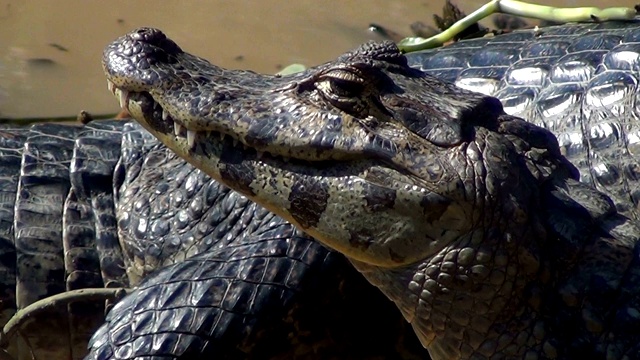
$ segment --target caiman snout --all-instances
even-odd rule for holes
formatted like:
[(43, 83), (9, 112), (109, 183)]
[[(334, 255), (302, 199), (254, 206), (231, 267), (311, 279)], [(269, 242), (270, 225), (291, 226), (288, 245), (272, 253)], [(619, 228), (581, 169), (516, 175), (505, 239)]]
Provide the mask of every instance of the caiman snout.
[[(159, 64), (165, 62), (169, 64), (175, 63), (175, 56), (184, 52), (181, 48), (161, 31), (153, 28), (140, 28), (123, 36), (108, 46), (104, 51), (103, 64), (110, 64), (102, 67), (109, 76), (109, 81), (119, 87), (127, 87), (129, 91), (145, 91), (146, 87), (157, 85), (164, 78), (153, 68)], [(129, 80), (134, 76), (141, 84), (137, 86)]]

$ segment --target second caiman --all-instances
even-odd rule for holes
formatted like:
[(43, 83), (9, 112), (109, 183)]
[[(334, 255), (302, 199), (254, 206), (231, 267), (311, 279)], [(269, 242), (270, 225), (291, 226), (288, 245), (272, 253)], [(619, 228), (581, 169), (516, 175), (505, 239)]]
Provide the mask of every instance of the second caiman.
[[(619, 213), (614, 205), (633, 215), (635, 193), (629, 190), (633, 173), (620, 176), (626, 184), (605, 188), (613, 199), (580, 181), (577, 169), (562, 155), (583, 157), (592, 173), (612, 171), (599, 165), (609, 159), (597, 159), (599, 147), (583, 140), (599, 136), (620, 141), (624, 150), (613, 160), (632, 159), (636, 133), (629, 107), (615, 108), (615, 102), (632, 95), (618, 76), (611, 86), (599, 82), (625, 73), (609, 72), (612, 65), (634, 70), (627, 55), (634, 37), (607, 36), (607, 25), (575, 25), (582, 32), (572, 43), (565, 40), (543, 49), (534, 45), (528, 51), (548, 57), (573, 51), (574, 57), (554, 59), (561, 64), (580, 67), (585, 52), (597, 66), (581, 78), (589, 80), (580, 107), (572, 113), (575, 126), (559, 144), (551, 132), (504, 112), (499, 100), (450, 85), (411, 67), (393, 43), (367, 44), (327, 64), (285, 77), (224, 70), (185, 52), (157, 29), (139, 29), (117, 40), (105, 49), (103, 64), (112, 91), (131, 115), (175, 152), (217, 180), (271, 210), (326, 245), (342, 253), (371, 282), (395, 303), (434, 359), (505, 358), (636, 358), (640, 356), (640, 260), (638, 254), (640, 230), (636, 222)], [(530, 71), (517, 95), (532, 99), (558, 89), (542, 82), (565, 78), (573, 69), (549, 64), (549, 72), (531, 70), (531, 63), (519, 58)], [(573, 103), (562, 98), (562, 91), (538, 108), (542, 120), (554, 119), (547, 127), (566, 128), (568, 119), (556, 116)], [(535, 33), (535, 37), (562, 35), (552, 29)], [(507, 99), (507, 106), (524, 107), (528, 104)], [(517, 66), (503, 73), (507, 85)], [(596, 91), (608, 91), (609, 97), (594, 97)], [(538, 85), (545, 90), (532, 93), (530, 85)], [(589, 124), (589, 115), (603, 123)], [(573, 86), (570, 93), (576, 96), (581, 88)]]

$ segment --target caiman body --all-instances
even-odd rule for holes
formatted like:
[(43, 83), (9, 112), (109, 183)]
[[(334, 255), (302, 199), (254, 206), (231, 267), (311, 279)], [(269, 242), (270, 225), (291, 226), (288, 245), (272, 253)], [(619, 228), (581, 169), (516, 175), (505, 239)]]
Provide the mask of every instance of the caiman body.
[[(579, 181), (579, 171), (563, 155), (556, 137), (549, 131), (506, 113), (497, 99), (455, 87), (408, 66), (407, 60), (392, 43), (368, 44), (329, 63), (286, 77), (224, 70), (183, 51), (157, 29), (139, 29), (115, 41), (105, 51), (103, 62), (111, 90), (133, 117), (177, 154), (219, 181), (273, 211), (329, 247), (343, 253), (365, 277), (395, 303), (434, 359), (505, 358), (635, 358), (640, 356), (639, 305), (640, 296), (638, 246), (640, 232), (636, 222), (619, 213), (610, 197)], [(581, 109), (583, 114), (602, 110), (599, 119), (615, 124), (613, 102), (625, 97), (617, 93)], [(614, 192), (615, 200), (632, 213), (631, 199)], [(579, 129), (570, 132), (590, 136), (594, 130), (582, 121)], [(626, 151), (633, 142), (633, 121), (624, 140)], [(596, 149), (591, 148), (581, 154), (591, 161)]]
[[(126, 122), (94, 122), (83, 128), (52, 125), (1, 129), (2, 195), (0, 218), (2, 245), (3, 323), (14, 309), (55, 293), (83, 287), (135, 286), (145, 277), (143, 284), (115, 308), (93, 340), (90, 357), (128, 359), (140, 356), (163, 358), (251, 358), (365, 358), (426, 358), (399, 314), (338, 255), (326, 249), (287, 222), (224, 187), (179, 158), (135, 124)], [(452, 47), (408, 55), (409, 64), (456, 84), (499, 97), (508, 111), (551, 129), (559, 138), (560, 149), (580, 170), (582, 180), (609, 194), (620, 212), (637, 218), (637, 163), (634, 158), (638, 124), (634, 96), (640, 72), (631, 60), (639, 54), (636, 43), (640, 29), (637, 23), (606, 23), (563, 26), (456, 43)], [(385, 156), (401, 165), (408, 159), (389, 156), (399, 148), (393, 141), (373, 143), (362, 137), (336, 136), (351, 129), (331, 127), (336, 109), (362, 104), (361, 111), (381, 110), (374, 92), (363, 101), (342, 101), (340, 95), (318, 107), (323, 96), (354, 91), (353, 77), (341, 78), (352, 70), (349, 55), (322, 68), (333, 71), (321, 82), (306, 82), (317, 97), (291, 96), (279, 116), (272, 116), (275, 102), (264, 101), (268, 89), (291, 90), (291, 78), (278, 79), (217, 69), (214, 77), (234, 76), (232, 82), (220, 83), (221, 96), (205, 98), (198, 104), (183, 84), (174, 84), (176, 119), (190, 119), (191, 110), (207, 103), (230, 104), (254, 97), (256, 107), (247, 105), (245, 128), (262, 115), (264, 127), (253, 145), (268, 147), (279, 143), (289, 157), (307, 158), (300, 165), (315, 157), (325, 157), (326, 170), (334, 159), (343, 163), (360, 158), (360, 151), (333, 151), (358, 145), (372, 158)], [(569, 324), (596, 334), (613, 328), (633, 335), (634, 310), (621, 296), (638, 293), (633, 286), (634, 265), (627, 255), (635, 254), (634, 242), (613, 237), (610, 243), (620, 249), (618, 271), (629, 270), (617, 278), (613, 269), (585, 273), (595, 287), (569, 281), (561, 294), (570, 305), (558, 320), (557, 329), (536, 328), (533, 337), (550, 340), (528, 354), (534, 357), (571, 357), (563, 351), (573, 340), (571, 331), (554, 340), (549, 334), (558, 334)], [(407, 104), (442, 105), (438, 123), (420, 129), (420, 112), (403, 126), (434, 141), (432, 149), (440, 149), (474, 134), (463, 131), (483, 125), (500, 113), (494, 102), (447, 87), (457, 97), (450, 108), (417, 82), (410, 86), (381, 72), (383, 76), (368, 77), (367, 90), (399, 81), (407, 91)], [(102, 304), (73, 307), (47, 323), (38, 318), (27, 330), (29, 345), (19, 341), (23, 358), (62, 358), (81, 358), (89, 331), (102, 319)], [(608, 201), (592, 202), (600, 196), (587, 190), (582, 206), (556, 212), (558, 232), (576, 234), (575, 228), (588, 229), (537, 258), (527, 259), (529, 273), (537, 260), (541, 275), (555, 257), (573, 266), (589, 251), (588, 242), (604, 220), (618, 218)], [(382, 271), (364, 262), (356, 263), (372, 279), (405, 277), (407, 286), (388, 292), (414, 324), (422, 319), (424, 302), (413, 303), (429, 287), (455, 297), (444, 285), (448, 274), (440, 274), (435, 283), (416, 271)], [(337, 192), (318, 178), (290, 192), (283, 206), (298, 210), (290, 217), (304, 228), (315, 227), (324, 211), (317, 208)], [(399, 184), (415, 174), (387, 177), (391, 173), (380, 166), (382, 173), (368, 172), (378, 185), (360, 188), (361, 194), (371, 193), (363, 205), (368, 212), (389, 213), (402, 198), (394, 195)], [(465, 324), (470, 306), (474, 314), (493, 309), (468, 299), (450, 312), (429, 312), (436, 329), (462, 321), (458, 329), (473, 329), (477, 322)], [(502, 248), (487, 246), (485, 253), (472, 246), (445, 256), (438, 267), (449, 270), (459, 259), (484, 258), (491, 264), (508, 260)], [(506, 270), (470, 266), (492, 291), (504, 284)], [(512, 184), (511, 191), (526, 183), (534, 195), (539, 177), (575, 178), (570, 165), (558, 165), (570, 175), (545, 174), (554, 165), (538, 165), (544, 174)], [(483, 342), (482, 357), (501, 356), (522, 338)], [(386, 233), (407, 231), (417, 213), (428, 213), (415, 203)], [(545, 298), (543, 289), (560, 284), (559, 272), (550, 272), (541, 288), (529, 287), (531, 303)], [(557, 160), (554, 143), (545, 132), (535, 132), (541, 139), (530, 147)], [(340, 250), (349, 251), (350, 245), (363, 248), (381, 238), (380, 232), (360, 233)], [(137, 65), (156, 66), (165, 50), (161, 45), (153, 54), (139, 53)], [(203, 61), (183, 81), (207, 83), (201, 71), (211, 71), (211, 65)], [(383, 267), (423, 256), (417, 252), (375, 261)], [(255, 173), (248, 168), (228, 174), (227, 180), (251, 180)], [(451, 200), (431, 196), (442, 203), (429, 210), (435, 222)], [(606, 348), (612, 359), (627, 351), (633, 359), (632, 345)], [(374, 60), (405, 69), (399, 55)], [(623, 295), (602, 294), (602, 303), (592, 304), (591, 288)], [(338, 203), (340, 215), (329, 220), (339, 228), (349, 209)], [(525, 172), (516, 150), (513, 170), (505, 170), (506, 175)], [(187, 140), (187, 127), (178, 131), (184, 151), (192, 152)], [(526, 218), (545, 217), (525, 205), (521, 214)], [(603, 324), (597, 316), (614, 312), (620, 317)], [(283, 188), (296, 182), (275, 184), (284, 177), (273, 177), (270, 186)], [(439, 176), (447, 172), (421, 173), (419, 162), (413, 168), (422, 176)], [(169, 83), (173, 76), (159, 73), (153, 80)], [(466, 229), (468, 219), (462, 217), (452, 229)], [(468, 349), (442, 346), (435, 354)], [(421, 183), (399, 191), (422, 193)], [(466, 114), (446, 112), (462, 105), (469, 107)], [(478, 103), (485, 104), (487, 118), (479, 118)], [(300, 126), (297, 117), (311, 113), (306, 126)], [(266, 150), (260, 159), (277, 161), (280, 155), (272, 156)], [(503, 122), (496, 120), (486, 134), (495, 133)], [(607, 258), (606, 251), (596, 251), (595, 263)], [(381, 135), (381, 140), (401, 137), (391, 131)], [(387, 215), (374, 226), (382, 227), (391, 223)], [(495, 212), (496, 197), (483, 208)], [(239, 152), (224, 161), (244, 161)], [(378, 51), (360, 54), (365, 63)], [(196, 148), (203, 139), (199, 133), (192, 140)], [(567, 200), (559, 195), (538, 202)], [(308, 140), (313, 138), (317, 146), (309, 153)], [(180, 74), (180, 62), (167, 68)], [(226, 136), (225, 147), (234, 147), (234, 140)], [(289, 148), (291, 139), (298, 139), (298, 148)], [(349, 204), (360, 211), (355, 196)], [(234, 106), (224, 109), (232, 119)], [(401, 141), (411, 149), (411, 137)], [(421, 169), (438, 169), (430, 162)], [(313, 197), (303, 196), (311, 185)], [(324, 132), (317, 132), (319, 123), (325, 123)], [(453, 161), (443, 168), (457, 169)], [(367, 306), (378, 309), (373, 317)], [(390, 116), (382, 111), (371, 116)], [(343, 234), (354, 230), (343, 226)]]

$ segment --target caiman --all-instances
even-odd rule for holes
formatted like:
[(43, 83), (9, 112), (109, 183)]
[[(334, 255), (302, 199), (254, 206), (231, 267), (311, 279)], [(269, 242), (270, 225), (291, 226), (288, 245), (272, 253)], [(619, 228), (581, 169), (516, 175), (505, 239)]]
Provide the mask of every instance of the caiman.
[[(396, 309), (347, 264), (344, 258), (322, 246), (285, 221), (226, 188), (183, 161), (133, 122), (93, 122), (82, 128), (43, 123), (29, 128), (3, 127), (0, 131), (0, 222), (3, 322), (18, 308), (56, 293), (77, 288), (135, 286), (144, 277), (145, 282), (111, 311), (106, 324), (94, 337), (89, 358), (213, 358), (419, 358), (427, 356)], [(448, 81), (501, 98), (506, 110), (549, 128), (559, 137), (562, 152), (581, 169), (581, 179), (610, 194), (621, 212), (637, 217), (637, 165), (634, 157), (638, 126), (634, 95), (640, 73), (633, 61), (639, 52), (640, 25), (634, 22), (572, 25), (516, 32), (491, 38), (463, 41), (438, 50), (407, 54), (409, 64)], [(102, 318), (102, 304), (74, 305), (68, 315), (59, 311), (26, 327), (11, 345), (22, 347), (19, 358), (54, 359), (82, 358), (88, 335)], [(208, 306), (193, 305), (195, 295), (208, 302)], [(269, 79), (249, 74), (243, 84), (250, 85), (253, 79)], [(557, 250), (559, 254), (575, 254), (572, 247)], [(225, 289), (225, 299), (213, 296), (217, 289)]]
[[(632, 159), (637, 133), (633, 92), (627, 92), (624, 69), (631, 80), (637, 78), (635, 41), (638, 23), (597, 25), (573, 25), (535, 32), (516, 32), (512, 39), (530, 38), (522, 51), (497, 47), (491, 64), (517, 63), (494, 77), (511, 85), (519, 63), (501, 54), (524, 56), (533, 53), (549, 57), (547, 65), (530, 70), (537, 60), (518, 59), (531, 72), (520, 79), (520, 94), (533, 100), (551, 90), (529, 93), (528, 84), (555, 89), (548, 83), (566, 78), (574, 66), (587, 68), (570, 92), (576, 99), (551, 96), (536, 110), (551, 129), (569, 129), (555, 138), (551, 131), (504, 112), (498, 99), (466, 90), (412, 68), (393, 43), (369, 43), (326, 64), (289, 76), (272, 76), (222, 69), (186, 52), (157, 29), (142, 28), (121, 37), (105, 49), (103, 63), (111, 90), (134, 118), (180, 156), (215, 179), (279, 215), (325, 245), (345, 255), (358, 271), (395, 303), (433, 359), (521, 358), (525, 359), (640, 358), (640, 265), (638, 257), (639, 230), (637, 223), (616, 210), (616, 203), (626, 213), (635, 214)], [(621, 190), (607, 194), (579, 181), (579, 171), (567, 159), (581, 158), (592, 167), (588, 175), (613, 169), (599, 167), (598, 162), (625, 166), (615, 178), (625, 181)], [(617, 149), (613, 159), (599, 158), (597, 141), (603, 138)], [(545, 37), (553, 44), (542, 51), (532, 37)], [(108, 330), (110, 323), (101, 330), (92, 345), (99, 347)], [(109, 320), (123, 328), (133, 317), (117, 320), (113, 311)], [(575, 111), (563, 119), (557, 115), (578, 101)], [(467, 65), (490, 61), (473, 55)], [(374, 318), (379, 310), (363, 302)], [(608, 97), (596, 96), (600, 90), (608, 93)]]

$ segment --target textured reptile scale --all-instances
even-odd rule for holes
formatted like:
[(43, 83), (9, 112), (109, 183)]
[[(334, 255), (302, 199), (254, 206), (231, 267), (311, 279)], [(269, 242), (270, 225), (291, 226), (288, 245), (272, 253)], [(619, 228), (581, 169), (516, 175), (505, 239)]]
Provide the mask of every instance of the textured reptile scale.
[(29, 128), (21, 128), (8, 131), (4, 129), (0, 130), (0, 177), (0, 289), (2, 308), (2, 313), (0, 320), (2, 324), (6, 323), (16, 310), (16, 300), (15, 296), (16, 286), (16, 262), (15, 239), (13, 230), (14, 222), (14, 212), (18, 180), (20, 175), (20, 169), (24, 144), (29, 132)]
[[(53, 124), (33, 125), (25, 143), (16, 199), (14, 228), (15, 234), (16, 262), (16, 301), (18, 308), (23, 308), (40, 299), (65, 291), (65, 275), (62, 236), (62, 219), (63, 205), (69, 191), (69, 165), (73, 155), (74, 139), (81, 128)], [(36, 328), (69, 329), (69, 318), (62, 313), (56, 313), (35, 324)], [(26, 335), (33, 347), (46, 349), (48, 344), (60, 340)], [(70, 336), (63, 336), (63, 341), (70, 341)], [(47, 351), (43, 350), (43, 356), (47, 356)], [(68, 356), (72, 355), (67, 346)], [(28, 348), (24, 348), (23, 352), (28, 353)]]
[[(230, 359), (290, 358), (292, 341), (298, 343), (296, 352), (303, 357), (320, 351), (330, 357), (340, 353), (347, 358), (365, 358), (376, 355), (363, 352), (370, 338), (341, 325), (329, 337), (348, 337), (350, 342), (338, 345), (315, 338), (326, 336), (324, 332), (312, 332), (305, 329), (326, 327), (332, 316), (367, 317), (357, 321), (392, 322), (389, 332), (397, 325), (409, 333), (409, 326), (395, 321), (399, 316), (395, 312), (373, 319), (354, 300), (342, 311), (333, 299), (342, 303), (347, 298), (357, 299), (363, 297), (391, 308), (391, 303), (377, 295), (354, 270), (346, 267), (346, 260), (303, 235), (290, 224), (240, 195), (212, 180), (208, 176), (188, 165), (135, 123), (124, 123), (121, 157), (115, 171), (116, 205), (121, 241), (126, 245), (124, 249), (126, 268), (138, 277), (159, 266), (167, 266), (145, 279), (133, 293), (118, 304), (107, 317), (107, 322), (93, 338), (89, 359), (117, 358), (125, 359), (162, 353), (189, 358), (195, 354)], [(345, 289), (329, 285), (349, 281), (349, 291), (357, 292), (358, 296), (341, 295)], [(413, 351), (424, 353), (416, 342), (412, 342)], [(382, 339), (387, 331), (375, 332)]]
[[(113, 195), (113, 175), (116, 164), (120, 157), (121, 127), (116, 121), (90, 122), (76, 135), (73, 155), (69, 168), (70, 188), (63, 207), (63, 241), (66, 290), (71, 290), (87, 288), (124, 287), (129, 285), (122, 259), (122, 254), (117, 234)], [(69, 305), (70, 336), (73, 356), (77, 357), (86, 352), (83, 342), (92, 334), (102, 321), (105, 310), (104, 302), (75, 303)]]
[(581, 181), (592, 184), (615, 199), (619, 210), (636, 218), (640, 216), (638, 208), (640, 201), (640, 165), (638, 161), (640, 150), (640, 127), (637, 89), (640, 78), (640, 27), (628, 26), (624, 23), (603, 23), (554, 27), (535, 30), (518, 31), (493, 38), (484, 38), (461, 42), (436, 50), (408, 55), (410, 65), (420, 68), (431, 74), (470, 90), (478, 91), (501, 99), (507, 112), (553, 131), (558, 138), (562, 151), (581, 171)]

